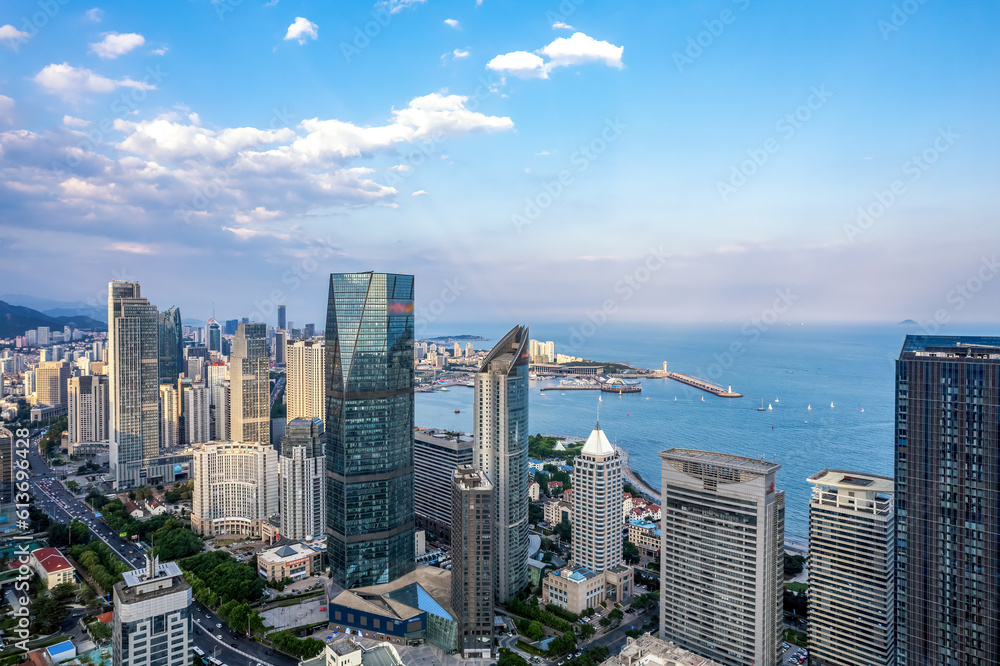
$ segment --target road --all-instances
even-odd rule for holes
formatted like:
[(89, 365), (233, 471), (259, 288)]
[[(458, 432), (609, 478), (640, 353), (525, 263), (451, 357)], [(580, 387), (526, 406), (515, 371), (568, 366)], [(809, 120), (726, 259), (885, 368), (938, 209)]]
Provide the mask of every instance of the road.
[[(61, 475), (48, 467), (37, 450), (39, 436), (33, 436), (28, 456), (32, 471), (31, 481), (37, 506), (57, 522), (68, 523), (72, 520), (78, 520), (87, 524), (92, 534), (111, 548), (123, 561), (137, 569), (146, 566), (143, 551), (124, 539), (97, 517), (91, 508), (63, 487), (58, 480)], [(229, 631), (224, 622), (215, 614), (205, 609), (201, 604), (193, 603), (191, 607), (193, 630), (192, 643), (209, 654), (213, 654), (227, 666), (295, 666), (299, 661), (280, 652), (270, 650), (256, 641)]]
[(276, 379), (274, 387), (271, 392), (270, 399), (270, 406), (273, 407), (275, 401), (283, 388), (285, 384), (285, 376), (280, 376)]

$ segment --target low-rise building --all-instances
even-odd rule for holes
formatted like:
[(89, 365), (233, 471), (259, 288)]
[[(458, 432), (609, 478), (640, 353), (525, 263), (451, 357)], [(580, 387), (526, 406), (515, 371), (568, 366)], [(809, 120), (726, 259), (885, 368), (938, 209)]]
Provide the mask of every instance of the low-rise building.
[(299, 580), (307, 577), (322, 570), (323, 554), (325, 546), (325, 540), (314, 543), (299, 543), (285, 544), (275, 548), (261, 551), (257, 556), (258, 572), (263, 578), (272, 581), (279, 581), (287, 579)]
[(375, 646), (366, 648), (355, 642), (350, 637), (345, 637), (327, 644), (323, 653), (315, 658), (307, 661), (300, 662), (300, 666), (402, 666), (402, 661), (394, 647), (389, 642), (383, 642)]
[(572, 508), (570, 503), (560, 500), (551, 500), (543, 505), (543, 513), (545, 521), (552, 525), (558, 525), (564, 519), (571, 522)]
[(563, 483), (560, 481), (549, 481), (548, 486), (549, 494), (552, 496), (562, 493), (563, 487)]
[(31, 552), (30, 557), (32, 567), (46, 584), (46, 589), (50, 590), (62, 583), (75, 583), (75, 569), (64, 556), (55, 548), (48, 547), (38, 549)]
[(528, 492), (530, 501), (538, 501), (540, 498), (540, 487), (538, 483), (534, 481), (531, 481), (528, 486)]
[(661, 546), (660, 542), (661, 532), (658, 524), (653, 522), (638, 520), (634, 520), (629, 522), (628, 536), (628, 540), (633, 543), (643, 552), (649, 554), (654, 553), (659, 551)]
[(721, 666), (718, 662), (695, 654), (678, 646), (671, 642), (664, 641), (647, 633), (635, 638), (628, 638), (626, 644), (619, 653), (603, 662), (600, 666)]
[(588, 608), (594, 608), (605, 600), (605, 575), (583, 567), (567, 568), (551, 572), (545, 576), (542, 586), (543, 605), (551, 604), (567, 610), (572, 613), (579, 614)]

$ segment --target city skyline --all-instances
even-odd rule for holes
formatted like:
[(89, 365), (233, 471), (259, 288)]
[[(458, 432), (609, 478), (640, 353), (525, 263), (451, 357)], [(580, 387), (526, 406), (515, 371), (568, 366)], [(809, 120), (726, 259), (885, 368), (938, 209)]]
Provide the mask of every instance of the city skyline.
[[(383, 268), (421, 275), (417, 304), (447, 295), (452, 321), (548, 318), (571, 321), (615, 298), (617, 321), (743, 319), (759, 312), (780, 288), (797, 295), (796, 318), (803, 321), (888, 321), (926, 318), (945, 307), (956, 321), (997, 320), (982, 291), (997, 271), (989, 246), (994, 128), (998, 9), (993, 4), (916, 4), (907, 12), (891, 3), (775, 8), (740, 0), (715, 7), (585, 3), (540, 7), (529, 4), (394, 2), (336, 8), (286, 1), (187, 3), (170, 14), (111, 1), (94, 8), (64, 7), (36, 27), (32, 2), (10, 2), (0, 46), (0, 62), (11, 75), (0, 84), (1, 239), (10, 251), (4, 278), (27, 274), (34, 260), (46, 260), (54, 270), (36, 275), (29, 295), (89, 303), (97, 285), (119, 276), (143, 282), (152, 300), (165, 304), (168, 285), (192, 294), (182, 309), (207, 319), (213, 302), (228, 302), (238, 316), (251, 316), (278, 289), (297, 320), (321, 321), (322, 274)], [(238, 277), (199, 292), (193, 267), (210, 257), (219, 273)], [(523, 298), (482, 306), (499, 272)], [(651, 274), (628, 299), (625, 280), (643, 268)], [(86, 245), (87, 262), (65, 261)], [(521, 245), (531, 248), (512, 262), (507, 258)], [(945, 223), (959, 233), (938, 235)]]

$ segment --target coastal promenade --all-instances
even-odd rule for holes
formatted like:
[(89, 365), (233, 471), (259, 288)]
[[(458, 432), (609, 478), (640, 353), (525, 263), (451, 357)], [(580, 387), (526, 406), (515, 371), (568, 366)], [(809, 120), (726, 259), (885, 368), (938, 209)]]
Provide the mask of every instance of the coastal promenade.
[(660, 502), (660, 492), (654, 489), (637, 473), (630, 467), (628, 451), (617, 445), (615, 447), (619, 454), (622, 460), (623, 474), (627, 481), (647, 496), (647, 499), (653, 501), (658, 505)]

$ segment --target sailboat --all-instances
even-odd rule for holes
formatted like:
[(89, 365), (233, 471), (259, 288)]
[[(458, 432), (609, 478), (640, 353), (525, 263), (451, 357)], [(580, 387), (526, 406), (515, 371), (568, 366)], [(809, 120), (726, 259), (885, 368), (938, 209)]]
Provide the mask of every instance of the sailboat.
[(703, 402), (704, 402), (704, 398), (702, 395), (701, 400)]
[(769, 403), (768, 407), (768, 411), (772, 411), (773, 410), (772, 406), (773, 405)]
[(779, 399), (777, 397), (774, 399), (774, 403), (779, 403)]
[(811, 404), (807, 406), (807, 411), (811, 411)]
[(757, 411), (766, 411), (763, 405), (763, 398), (761, 401), (761, 407), (758, 408)]
[(675, 395), (674, 402), (677, 402), (677, 398)]
[(864, 408), (861, 408), (860, 411), (862, 413), (864, 413), (865, 409), (864, 411)]
[(834, 408), (834, 404), (835, 403), (831, 402), (830, 407), (833, 408)]

